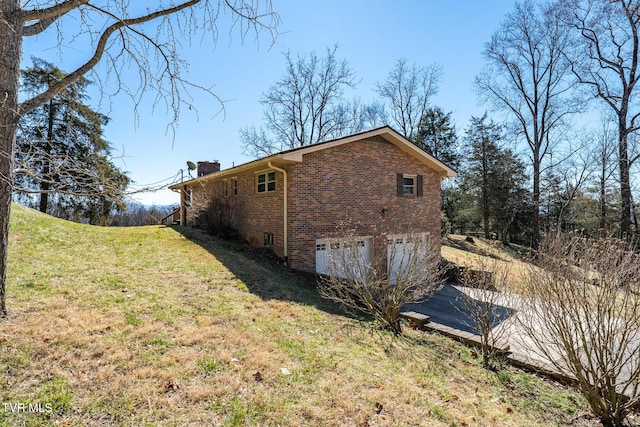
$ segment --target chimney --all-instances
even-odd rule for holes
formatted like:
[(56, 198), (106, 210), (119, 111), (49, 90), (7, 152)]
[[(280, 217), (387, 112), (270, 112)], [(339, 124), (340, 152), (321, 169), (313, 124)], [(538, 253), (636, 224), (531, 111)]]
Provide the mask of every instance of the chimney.
[(197, 176), (199, 177), (216, 172), (220, 171), (220, 163), (217, 161), (210, 162), (208, 161), (198, 161), (197, 164)]

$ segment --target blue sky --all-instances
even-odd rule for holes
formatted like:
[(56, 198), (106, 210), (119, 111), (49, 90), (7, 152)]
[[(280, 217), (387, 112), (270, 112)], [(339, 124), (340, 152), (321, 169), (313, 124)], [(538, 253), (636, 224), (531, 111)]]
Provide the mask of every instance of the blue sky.
[[(106, 139), (114, 146), (114, 156), (124, 156), (115, 162), (139, 185), (155, 183), (174, 176), (185, 167), (185, 161), (217, 160), (226, 168), (252, 160), (242, 154), (239, 137), (240, 127), (262, 123), (263, 108), (259, 103), (260, 96), (284, 73), (283, 51), (305, 54), (314, 51), (322, 56), (326, 48), (339, 43), (337, 56), (346, 59), (360, 80), (356, 89), (345, 94), (367, 101), (376, 100), (375, 83), (384, 80), (398, 58), (407, 58), (409, 62), (424, 66), (436, 63), (441, 66), (444, 74), (433, 104), (452, 112), (458, 131), (462, 132), (472, 115), (481, 115), (487, 107), (478, 104), (473, 87), (473, 79), (483, 66), (482, 52), (485, 44), (514, 4), (515, 0), (470, 0), (448, 1), (424, 0), (273, 0), (273, 6), (281, 18), (280, 35), (273, 46), (266, 37), (256, 44), (251, 36), (243, 42), (237, 34), (230, 35), (223, 27), (216, 46), (198, 44), (184, 50), (183, 57), (190, 65), (189, 80), (203, 86), (213, 86), (214, 92), (225, 101), (223, 113), (217, 114), (220, 106), (208, 95), (197, 93), (194, 102), (199, 114), (189, 111), (183, 112), (175, 135), (166, 129), (172, 114), (161, 109), (151, 110), (152, 96), (141, 106), (138, 123), (134, 118), (132, 101), (125, 96), (113, 98), (109, 111), (100, 111), (112, 118), (105, 130)], [(24, 51), (25, 65), (30, 65), (29, 56), (49, 58), (55, 42), (52, 35), (45, 34), (34, 42), (26, 43)], [(135, 200), (148, 204), (178, 204), (178, 195), (168, 190), (136, 195)], [(72, 63), (53, 61), (67, 72), (74, 67)], [(78, 48), (80, 58), (83, 49)]]

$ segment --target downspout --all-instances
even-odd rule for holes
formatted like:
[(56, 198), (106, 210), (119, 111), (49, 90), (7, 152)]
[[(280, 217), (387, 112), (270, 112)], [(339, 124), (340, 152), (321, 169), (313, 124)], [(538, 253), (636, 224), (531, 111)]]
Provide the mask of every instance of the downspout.
[(180, 214), (181, 222), (180, 226), (187, 226), (187, 220), (186, 222), (187, 212), (186, 200), (187, 194), (187, 186), (183, 184), (183, 187), (180, 194), (181, 194), (180, 200), (181, 204), (181, 216)]
[(283, 241), (284, 247), (283, 251), (284, 253), (284, 265), (287, 266), (288, 264), (288, 193), (287, 189), (288, 177), (286, 170), (280, 168), (273, 165), (271, 161), (268, 162), (268, 167), (282, 173), (284, 178), (283, 201), (283, 207), (284, 211), (283, 214), (284, 222), (283, 226), (284, 242)]

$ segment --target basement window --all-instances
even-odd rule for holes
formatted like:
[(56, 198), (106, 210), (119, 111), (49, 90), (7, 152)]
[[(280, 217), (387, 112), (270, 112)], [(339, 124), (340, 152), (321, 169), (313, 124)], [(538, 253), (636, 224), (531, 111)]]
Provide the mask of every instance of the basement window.
[(257, 175), (257, 192), (259, 193), (270, 192), (275, 191), (276, 177), (276, 172), (266, 172)]

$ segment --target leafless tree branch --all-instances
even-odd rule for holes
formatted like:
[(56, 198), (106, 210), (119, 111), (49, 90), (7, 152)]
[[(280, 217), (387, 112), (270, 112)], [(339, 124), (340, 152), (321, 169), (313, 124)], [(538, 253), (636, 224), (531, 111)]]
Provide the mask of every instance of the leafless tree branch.
[(440, 260), (440, 239), (436, 236), (413, 231), (398, 234), (387, 230), (378, 232), (373, 236), (371, 256), (369, 260), (362, 249), (366, 242), (354, 227), (347, 223), (342, 225), (339, 236), (328, 243), (327, 275), (321, 278), (319, 284), (320, 293), (323, 297), (336, 302), (346, 308), (370, 315), (383, 327), (397, 334), (402, 333), (399, 319), (400, 311), (405, 304), (422, 301), (441, 287), (443, 275)]
[(640, 401), (640, 356), (637, 349), (640, 344), (640, 256), (635, 248), (624, 241), (608, 238), (588, 240), (576, 233), (561, 233), (551, 232), (541, 243), (538, 253), (537, 265), (529, 268), (525, 277), (529, 299), (523, 299), (519, 311), (518, 321), (524, 331), (531, 351), (539, 355), (561, 372), (576, 379), (581, 392), (605, 426), (622, 426), (627, 415)]

